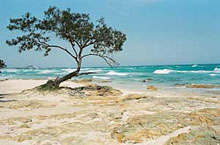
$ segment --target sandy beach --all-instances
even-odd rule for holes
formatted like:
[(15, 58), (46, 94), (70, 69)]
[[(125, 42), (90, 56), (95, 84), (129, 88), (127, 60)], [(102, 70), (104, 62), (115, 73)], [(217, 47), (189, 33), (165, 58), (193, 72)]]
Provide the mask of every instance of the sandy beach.
[(68, 81), (62, 84), (62, 89), (51, 92), (39, 91), (33, 88), (48, 81), (46, 80), (18, 80), (4, 80), (0, 82), (0, 136), (0, 145), (28, 145), (32, 144), (43, 145), (97, 145), (105, 145), (132, 144), (143, 145), (184, 144), (192, 145), (196, 144), (209, 145), (216, 145), (220, 143), (220, 97), (216, 95), (195, 95), (175, 93), (167, 94), (156, 91), (149, 90), (145, 93), (133, 94), (127, 90), (119, 90), (109, 87), (104, 87), (96, 85), (92, 82), (88, 81)]

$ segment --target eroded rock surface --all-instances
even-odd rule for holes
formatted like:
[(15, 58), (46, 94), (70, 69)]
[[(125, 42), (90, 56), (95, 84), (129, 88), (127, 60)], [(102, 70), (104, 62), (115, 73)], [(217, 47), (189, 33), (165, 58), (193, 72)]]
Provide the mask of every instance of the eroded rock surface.
[(174, 86), (181, 87), (191, 88), (195, 88), (202, 89), (200, 88), (204, 89), (207, 89), (220, 88), (220, 85), (208, 84), (177, 84)]
[(156, 87), (151, 85), (147, 87), (148, 90), (152, 91), (156, 91), (160, 90)]
[[(179, 94), (168, 97), (159, 97), (154, 94), (150, 95), (140, 94), (131, 94), (123, 96), (121, 91), (105, 86), (100, 86), (93, 84), (76, 88), (63, 88), (59, 90), (51, 92), (39, 92), (36, 90), (31, 90), (25, 91), (20, 94), (7, 95), (3, 95), (0, 100), (0, 144), (15, 144), (62, 145), (95, 145), (99, 145), (138, 144), (144, 144), (148, 145), (155, 144), (169, 144), (184, 145), (182, 144), (197, 145), (217, 145), (220, 141), (220, 96), (191, 95), (187, 96)], [(187, 131), (180, 132), (185, 129), (187, 127)]]

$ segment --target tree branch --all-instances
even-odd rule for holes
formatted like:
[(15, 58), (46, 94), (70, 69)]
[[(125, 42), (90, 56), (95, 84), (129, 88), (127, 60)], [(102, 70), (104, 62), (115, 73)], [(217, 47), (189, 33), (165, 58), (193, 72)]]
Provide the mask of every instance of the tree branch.
[(74, 41), (78, 46), (80, 49), (81, 47), (80, 43), (74, 40)]
[(56, 45), (50, 45), (45, 42), (43, 42), (38, 39), (38, 42), (42, 44), (48, 46), (46, 47), (54, 48), (58, 48), (66, 52), (67, 53), (77, 61), (77, 60), (76, 56), (75, 56), (70, 52), (66, 49), (60, 46)]
[(73, 55), (71, 55), (73, 54), (66, 49), (62, 47), (55, 45), (48, 45), (48, 47), (60, 48), (60, 49), (65, 51), (66, 52), (75, 59), (78, 59)]
[[(91, 41), (89, 39), (83, 44), (83, 48), (88, 47), (86, 46), (92, 45), (87, 42)], [(87, 43), (88, 43), (88, 44), (87, 45)]]
[(108, 56), (101, 55), (97, 54), (85, 54), (87, 55), (83, 55), (81, 58), (87, 57), (90, 56), (97, 56), (103, 59), (108, 65), (112, 67), (113, 65), (107, 60), (113, 61), (111, 62), (116, 63), (116, 61), (110, 57)]
[(71, 40), (70, 43), (74, 52), (76, 56), (77, 59), (78, 55), (76, 50), (74, 46), (75, 46), (73, 42)]
[(96, 74), (98, 72), (87, 72), (83, 73), (79, 73), (78, 76), (83, 75)]

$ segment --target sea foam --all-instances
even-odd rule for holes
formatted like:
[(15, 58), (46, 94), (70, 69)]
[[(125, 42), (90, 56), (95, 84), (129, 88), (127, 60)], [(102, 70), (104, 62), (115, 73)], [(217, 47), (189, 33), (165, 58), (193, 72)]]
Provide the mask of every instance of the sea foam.
[(196, 73), (200, 74), (207, 73), (220, 73), (220, 68), (215, 68), (215, 70), (214, 71), (204, 70), (189, 71), (185, 71), (175, 70), (168, 69), (156, 70), (152, 73), (156, 74), (163, 74), (178, 73)]
[(193, 67), (197, 67), (199, 65), (195, 64), (193, 65), (191, 66)]
[(38, 72), (38, 74), (49, 74), (54, 72), (51, 70), (40, 70), (42, 71)]
[(10, 72), (14, 73), (20, 71), (17, 69), (3, 69), (2, 72), (9, 72), (10, 74)]
[(98, 79), (109, 80), (111, 78), (107, 77), (103, 77), (93, 76), (94, 79)]
[(168, 74), (172, 72), (174, 72), (174, 70), (167, 69), (163, 69), (161, 70), (156, 70), (152, 73), (157, 74)]
[(214, 70), (215, 72), (219, 72), (220, 70), (220, 68), (216, 67)]
[(102, 70), (98, 69), (95, 69), (86, 71), (87, 72), (102, 72)]
[(215, 77), (213, 76), (217, 76), (217, 74), (210, 74), (210, 76)]
[(121, 76), (125, 76), (129, 74), (125, 73), (119, 73), (114, 71), (110, 71), (106, 74), (109, 75)]
[(62, 69), (62, 71), (64, 71), (68, 73), (70, 73), (74, 71), (76, 71), (76, 69)]

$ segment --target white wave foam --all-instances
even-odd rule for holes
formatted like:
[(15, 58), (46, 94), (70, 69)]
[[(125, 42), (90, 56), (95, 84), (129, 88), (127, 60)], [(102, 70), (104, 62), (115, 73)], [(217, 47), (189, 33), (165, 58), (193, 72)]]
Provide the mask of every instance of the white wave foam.
[(102, 72), (102, 70), (96, 69), (92, 69), (94, 70), (85, 71), (88, 72)]
[(211, 74), (209, 75), (213, 77), (218, 76), (219, 78), (220, 74)]
[(53, 73), (53, 71), (51, 70), (42, 70), (37, 74), (46, 74)]
[(3, 69), (2, 72), (18, 72), (20, 70), (16, 69)]
[(218, 75), (216, 74), (210, 74), (210, 76), (214, 76), (213, 77)]
[(33, 69), (24, 69), (21, 71), (26, 72), (34, 72), (39, 70)]
[(163, 69), (161, 70), (156, 70), (152, 73), (157, 74), (168, 74), (172, 72), (174, 72), (174, 70), (167, 69)]
[(220, 68), (219, 70), (217, 69), (216, 69), (213, 71), (203, 70), (189, 71), (182, 71), (176, 70), (164, 69), (162, 70), (157, 70), (152, 73), (157, 74), (162, 74), (177, 73), (199, 73), (197, 74), (206, 73), (220, 73)]
[(125, 76), (129, 74), (125, 73), (119, 73), (114, 71), (110, 71), (106, 74), (109, 75), (121, 76)]
[(100, 79), (109, 80), (111, 78), (107, 77), (103, 77), (93, 76), (94, 79)]
[(199, 65), (195, 64), (193, 65), (191, 66), (193, 67), (197, 67)]
[(212, 73), (213, 71), (199, 70), (195, 71), (176, 71), (174, 72), (183, 73)]
[(76, 69), (62, 69), (62, 71), (64, 71), (68, 73), (70, 73), (74, 71), (76, 71)]
[(220, 70), (220, 68), (216, 67), (214, 70), (215, 72), (219, 72)]

